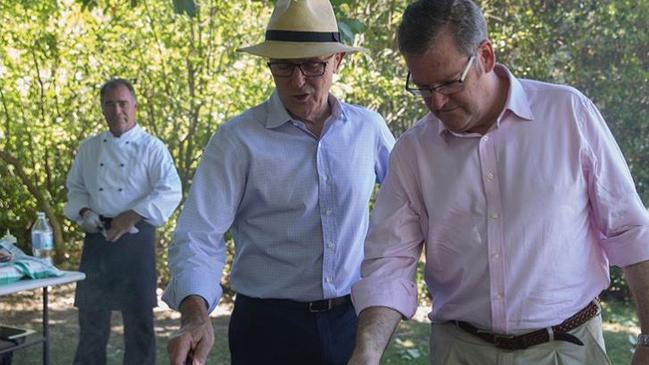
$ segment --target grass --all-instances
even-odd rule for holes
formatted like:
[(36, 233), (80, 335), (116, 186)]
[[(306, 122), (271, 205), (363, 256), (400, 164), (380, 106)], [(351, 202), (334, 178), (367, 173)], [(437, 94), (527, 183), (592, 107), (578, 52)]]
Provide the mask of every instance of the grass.
[[(73, 284), (54, 288), (50, 292), (50, 309), (51, 363), (55, 365), (71, 364), (78, 339), (77, 311), (73, 306)], [(382, 364), (401, 365), (428, 365), (428, 338), (430, 325), (425, 316), (426, 309), (422, 308), (414, 319), (400, 324), (384, 356)], [(603, 304), (604, 332), (608, 352), (613, 364), (629, 364), (632, 353), (632, 345), (629, 338), (634, 338), (639, 331), (634, 311), (628, 303), (611, 302)], [(42, 325), (41, 318), (41, 291), (29, 291), (9, 296), (3, 296), (0, 305), (0, 322), (4, 324), (34, 329), (40, 331)], [(176, 312), (163, 308), (157, 308), (155, 312), (156, 320), (157, 350), (157, 362), (161, 364), (167, 363), (166, 346), (168, 339), (177, 328), (179, 320)], [(222, 365), (229, 364), (229, 354), (227, 348), (227, 326), (229, 319), (227, 308), (222, 308), (212, 318), (217, 338), (215, 346), (210, 353), (208, 364)], [(112, 332), (108, 347), (108, 365), (122, 364), (123, 348), (122, 336), (123, 330), (119, 313), (115, 313), (112, 322)], [(14, 353), (13, 365), (40, 365), (42, 356), (40, 347), (32, 347)]]

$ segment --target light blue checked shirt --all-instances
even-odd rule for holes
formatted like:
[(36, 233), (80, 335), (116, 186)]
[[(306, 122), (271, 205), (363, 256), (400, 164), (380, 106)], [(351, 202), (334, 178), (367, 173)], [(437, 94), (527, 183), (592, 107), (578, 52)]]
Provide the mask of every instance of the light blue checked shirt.
[(283, 298), (301, 301), (310, 301), (342, 296), (350, 293), (351, 287), (360, 277), (360, 264), (363, 257), (363, 244), (368, 225), (368, 203), (375, 184), (383, 181), (387, 171), (388, 157), (395, 140), (380, 114), (342, 102), (329, 95), (332, 114), (326, 121), (320, 139), (313, 135), (301, 121), (292, 120), (275, 92), (267, 101), (247, 111), (221, 126), (205, 148), (188, 197), (178, 222), (173, 243), (169, 249), (170, 282), (162, 299), (176, 310), (185, 296), (196, 294), (206, 299), (211, 312), (223, 294), (219, 282), (226, 259), (224, 234), (229, 228), (236, 244), (231, 274), (231, 286), (237, 292), (251, 297), (266, 298)]

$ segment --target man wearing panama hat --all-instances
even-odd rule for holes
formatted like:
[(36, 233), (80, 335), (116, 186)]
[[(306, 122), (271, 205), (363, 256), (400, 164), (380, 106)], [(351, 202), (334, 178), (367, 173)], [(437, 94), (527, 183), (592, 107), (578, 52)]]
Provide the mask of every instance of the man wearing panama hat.
[(171, 364), (183, 364), (191, 356), (194, 364), (203, 364), (214, 341), (213, 330), (207, 314), (216, 307), (222, 293), (219, 282), (226, 258), (223, 234), (230, 229), (235, 243), (230, 284), (237, 294), (229, 329), (229, 342), (232, 364), (346, 364), (353, 348), (357, 320), (349, 296), (351, 287), (358, 279), (368, 221), (368, 202), (375, 184), (382, 182), (386, 174), (388, 155), (395, 141), (381, 116), (369, 110), (342, 102), (329, 93), (333, 78), (346, 54), (362, 50), (341, 44), (332, 5), (326, 0), (279, 0), (271, 17), (263, 43), (239, 50), (267, 58), (276, 89), (268, 100), (222, 125), (206, 147), (176, 229), (174, 241), (169, 250), (171, 279), (163, 298), (171, 307), (181, 311), (181, 329), (168, 345)]

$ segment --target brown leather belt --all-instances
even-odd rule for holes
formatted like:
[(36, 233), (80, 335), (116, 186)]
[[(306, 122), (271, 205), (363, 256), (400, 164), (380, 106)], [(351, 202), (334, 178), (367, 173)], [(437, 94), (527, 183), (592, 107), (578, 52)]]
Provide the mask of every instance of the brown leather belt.
[(594, 300), (581, 310), (558, 325), (515, 336), (495, 334), (478, 328), (466, 322), (460, 321), (453, 321), (454, 324), (465, 331), (490, 343), (499, 348), (509, 350), (517, 350), (526, 349), (533, 346), (552, 341), (564, 341), (583, 346), (583, 342), (568, 332), (582, 325), (599, 313), (599, 306), (596, 300)]
[(328, 311), (336, 307), (350, 303), (351, 303), (351, 295), (347, 295), (345, 296), (308, 302), (303, 302), (286, 299), (277, 299), (255, 298), (249, 297), (239, 293), (236, 295), (247, 301), (253, 301), (266, 304), (267, 305), (275, 305), (293, 308), (302, 310), (306, 310), (310, 312), (321, 312)]

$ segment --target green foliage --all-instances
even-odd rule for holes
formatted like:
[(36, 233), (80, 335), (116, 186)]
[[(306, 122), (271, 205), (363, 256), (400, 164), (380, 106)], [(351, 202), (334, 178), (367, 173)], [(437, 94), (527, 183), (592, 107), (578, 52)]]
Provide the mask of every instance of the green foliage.
[(610, 273), (611, 279), (611, 283), (608, 289), (602, 294), (602, 298), (608, 300), (616, 300), (620, 302), (625, 302), (630, 305), (631, 293), (629, 288), (624, 277), (622, 269), (618, 267), (612, 267)]
[[(256, 2), (203, 1), (196, 18), (175, 14), (167, 1), (143, 2), (135, 7), (101, 2), (93, 7), (71, 0), (3, 4), (0, 16), (3, 31), (0, 37), (0, 148), (17, 159), (32, 183), (49, 198), (63, 226), (63, 254), (57, 261), (69, 261), (73, 268), (78, 260), (81, 235), (75, 226), (63, 218), (62, 209), (66, 199), (65, 178), (79, 143), (85, 138), (106, 128), (98, 103), (98, 88), (106, 79), (120, 76), (134, 81), (137, 93), (139, 123), (166, 143), (175, 160), (186, 194), (203, 147), (220, 123), (265, 99), (271, 90), (271, 80), (259, 59), (236, 52), (239, 46), (257, 42), (262, 34), (270, 9)], [(17, 167), (1, 159), (2, 188), (0, 192), (0, 227), (10, 229), (25, 246), (28, 241), (28, 230), (36, 210), (40, 210), (33, 196), (16, 173)], [(164, 259), (177, 213), (160, 232), (160, 256)], [(162, 280), (166, 277), (166, 260), (159, 260)]]
[(581, 1), (525, 2), (511, 1), (482, 1), (488, 9), (487, 13), (490, 24), (492, 38), (502, 59), (516, 75), (575, 86), (586, 94), (597, 104), (621, 147), (637, 184), (638, 191), (645, 202), (649, 201), (649, 156), (648, 152), (649, 118), (649, 21), (645, 14), (649, 9), (649, 1), (601, 1), (591, 0)]
[[(138, 96), (140, 124), (163, 140), (171, 151), (187, 194), (203, 146), (222, 122), (265, 99), (273, 89), (272, 80), (261, 58), (235, 52), (238, 47), (261, 42), (273, 2), (246, 0), (163, 0), (120, 2), (104, 0), (26, 0), (1, 2), (0, 17), (0, 151), (16, 158), (18, 165), (0, 157), (0, 229), (9, 228), (24, 244), (36, 210), (44, 209), (27, 185), (32, 184), (51, 206), (61, 224), (63, 240), (57, 260), (73, 267), (78, 262), (81, 233), (61, 216), (66, 197), (65, 178), (78, 145), (84, 138), (105, 129), (98, 102), (98, 87), (108, 78), (118, 76), (134, 80)], [(592, 98), (601, 110), (623, 150), (644, 202), (649, 201), (649, 122), (649, 1), (573, 0), (542, 2), (515, 0), (479, 0), (486, 14), (499, 61), (507, 65), (516, 76), (574, 85)], [(407, 0), (333, 0), (341, 32), (348, 43), (367, 48), (369, 54), (348, 56), (332, 90), (335, 94), (352, 103), (368, 106), (382, 113), (397, 137), (426, 111), (421, 101), (403, 92), (406, 70), (394, 36)], [(166, 280), (166, 248), (171, 239), (177, 212), (159, 234), (160, 278)]]

